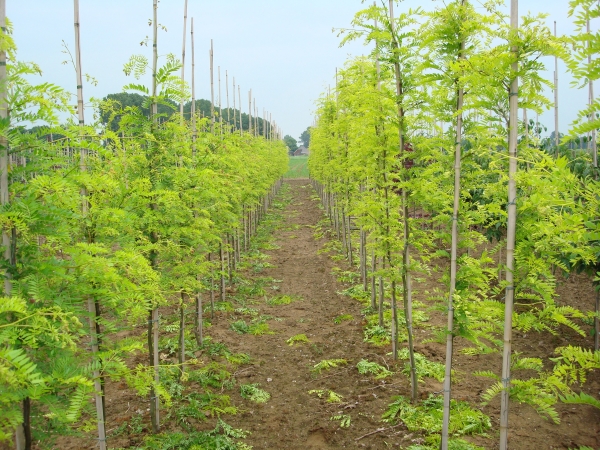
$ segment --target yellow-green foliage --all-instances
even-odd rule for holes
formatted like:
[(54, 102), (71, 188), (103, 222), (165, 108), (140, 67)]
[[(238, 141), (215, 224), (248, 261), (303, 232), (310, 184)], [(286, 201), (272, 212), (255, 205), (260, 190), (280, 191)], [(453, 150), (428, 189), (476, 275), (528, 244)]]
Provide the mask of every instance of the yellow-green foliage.
[(329, 369), (338, 367), (340, 365), (345, 365), (349, 362), (345, 359), (330, 359), (328, 360), (323, 360), (313, 366), (310, 372), (316, 373), (320, 373), (324, 370), (329, 370)]
[(288, 345), (292, 346), (295, 344), (305, 343), (309, 343), (309, 340), (305, 334), (300, 334), (293, 336), (286, 341)]

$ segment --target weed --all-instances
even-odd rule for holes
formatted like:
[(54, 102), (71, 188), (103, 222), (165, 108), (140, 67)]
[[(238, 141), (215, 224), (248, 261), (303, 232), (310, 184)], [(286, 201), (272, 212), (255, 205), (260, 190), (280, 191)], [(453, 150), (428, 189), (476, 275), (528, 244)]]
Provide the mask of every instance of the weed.
[(234, 331), (240, 334), (245, 334), (249, 332), (249, 327), (247, 323), (243, 320), (239, 320), (235, 321), (230, 324), (230, 328)]
[(329, 369), (338, 367), (340, 365), (345, 365), (349, 362), (345, 359), (332, 359), (328, 360), (323, 360), (312, 367), (311, 372), (316, 373), (320, 373), (324, 370), (329, 370)]
[(360, 374), (365, 374), (369, 373), (375, 375), (375, 379), (382, 379), (393, 375), (393, 372), (380, 365), (376, 363), (365, 360), (361, 360), (357, 365), (357, 369)]
[(258, 316), (259, 312), (257, 309), (245, 307), (235, 309), (236, 314), (246, 315), (251, 317), (255, 317)]
[(275, 334), (274, 332), (270, 330), (268, 323), (260, 322), (262, 323), (257, 323), (250, 325), (249, 329), (249, 333), (253, 335), (256, 335)]
[(258, 383), (254, 384), (248, 384), (240, 386), (240, 393), (242, 397), (256, 403), (265, 403), (271, 398), (270, 394), (266, 391), (259, 388), (259, 384)]
[[(402, 396), (395, 396), (382, 417), (385, 422), (394, 423), (399, 419), (405, 424), (410, 431), (422, 431), (430, 434), (439, 433), (442, 427), (443, 413), (443, 397), (430, 395), (428, 399), (417, 405), (411, 404), (409, 400)], [(467, 402), (452, 400), (451, 405), (450, 426), (449, 430), (452, 435), (482, 434), (491, 428), (491, 419), (480, 411), (472, 409)]]
[(188, 372), (188, 380), (199, 383), (203, 388), (208, 386), (216, 388), (221, 388), (224, 382), (231, 377), (231, 373), (227, 369), (225, 365), (215, 362), (211, 362), (200, 369)]
[(304, 334), (299, 334), (294, 336), (293, 336), (286, 341), (288, 345), (293, 346), (294, 344), (305, 343), (309, 343), (309, 341), (306, 335)]
[(341, 403), (343, 398), (344, 397), (339, 394), (335, 393), (334, 391), (328, 390), (323, 390), (320, 389), (316, 390), (312, 390), (308, 391), (308, 394), (316, 394), (320, 399), (324, 399), (325, 398), (328, 403)]
[(287, 305), (290, 304), (295, 301), (299, 300), (299, 298), (295, 296), (285, 295), (279, 295), (267, 300), (266, 303), (271, 306)]
[(219, 419), (214, 430), (208, 431), (194, 431), (187, 434), (179, 432), (165, 433), (145, 437), (142, 448), (148, 450), (170, 450), (187, 449), (226, 450), (250, 450), (251, 447), (236, 440), (246, 437), (248, 433), (239, 429), (235, 429)]
[(339, 415), (335, 415), (331, 417), (330, 418), (331, 421), (338, 420), (340, 421), (340, 428), (347, 428), (350, 426), (351, 422), (351, 416), (346, 414), (341, 414)]
[(363, 285), (354, 285), (344, 290), (339, 292), (339, 294), (347, 296), (359, 301), (364, 304), (370, 303), (370, 291), (365, 291)]
[(232, 364), (237, 365), (248, 364), (250, 361), (250, 357), (248, 354), (242, 353), (238, 353), (232, 354), (228, 352), (224, 356), (227, 361)]
[(333, 321), (336, 324), (340, 324), (344, 321), (350, 321), (354, 320), (354, 317), (352, 315), (348, 314), (342, 314), (344, 315), (340, 315), (334, 318)]
[[(416, 370), (418, 381), (423, 381), (423, 377), (430, 377), (435, 379), (438, 381), (443, 382), (445, 375), (445, 366), (444, 364), (428, 360), (425, 356), (416, 352), (414, 353)], [(402, 348), (398, 354), (399, 359), (409, 360), (409, 353), (407, 348)], [(410, 366), (407, 364), (401, 372), (408, 376), (410, 375)]]

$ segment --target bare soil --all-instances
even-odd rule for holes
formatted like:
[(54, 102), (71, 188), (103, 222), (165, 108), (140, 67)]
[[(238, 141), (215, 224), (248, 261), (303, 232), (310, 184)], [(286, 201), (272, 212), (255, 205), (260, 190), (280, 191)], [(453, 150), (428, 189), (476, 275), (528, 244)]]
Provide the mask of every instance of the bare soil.
[[(297, 450), (359, 448), (375, 449), (402, 448), (422, 442), (422, 437), (409, 431), (402, 425), (393, 427), (380, 421), (393, 395), (409, 395), (409, 380), (401, 372), (383, 382), (357, 372), (356, 365), (363, 358), (399, 372), (404, 364), (392, 361), (387, 347), (376, 347), (363, 342), (363, 318), (360, 303), (338, 293), (348, 287), (338, 282), (332, 271), (336, 265), (348, 270), (347, 262), (334, 262), (327, 253), (319, 253), (328, 238), (314, 239), (314, 227), (324, 217), (308, 180), (287, 180), (291, 187), (292, 200), (285, 209), (283, 226), (275, 233), (275, 241), (281, 248), (266, 251), (273, 267), (264, 269), (258, 276), (281, 280), (277, 294), (288, 294), (298, 299), (288, 305), (271, 306), (259, 299), (251, 305), (263, 314), (277, 317), (268, 323), (274, 334), (257, 336), (231, 331), (229, 315), (217, 315), (208, 331), (214, 341), (226, 344), (232, 352), (242, 352), (250, 355), (252, 363), (238, 367), (234, 375), (238, 383), (258, 383), (272, 395), (267, 403), (258, 405), (239, 398), (232, 399), (244, 412), (222, 418), (231, 425), (251, 432), (245, 442), (258, 450), (281, 449)], [(528, 405), (512, 404), (510, 412), (510, 449), (565, 449), (586, 446), (600, 449), (600, 411), (588, 406), (559, 404), (560, 426), (541, 417)], [(462, 343), (457, 339), (455, 368), (459, 374), (452, 395), (476, 406), (481, 404), (481, 393), (491, 384), (490, 380), (472, 375), (475, 370), (500, 371), (501, 355), (494, 354), (469, 357), (459, 353)], [(542, 333), (515, 336), (513, 349), (526, 355), (548, 359), (556, 347), (569, 344), (581, 345), (588, 348), (593, 344), (590, 337), (584, 338), (563, 329), (559, 336)], [(108, 429), (116, 427), (136, 410), (146, 411), (147, 404), (122, 383), (107, 386)], [(563, 302), (584, 310), (592, 309), (595, 295), (588, 278), (577, 276), (562, 281), (559, 291)], [(499, 399), (481, 409), (492, 418), (493, 429), (486, 435), (467, 439), (488, 449), (498, 448)], [(432, 336), (430, 328), (416, 331), (416, 349), (431, 360), (444, 362), (445, 346), (435, 342), (421, 343)], [(427, 303), (427, 293), (442, 287), (436, 275), (415, 284), (416, 299)], [(348, 359), (348, 365), (315, 374), (309, 370), (322, 359)], [(61, 449), (94, 448), (93, 441), (83, 446), (81, 439), (60, 439), (56, 447)], [(341, 403), (327, 403), (309, 390), (331, 390), (344, 397)], [(600, 374), (594, 372), (582, 390), (597, 397), (600, 392)], [(441, 383), (429, 380), (419, 386), (421, 399), (442, 390)], [(130, 434), (114, 440), (111, 444), (126, 447), (139, 445), (141, 434)], [(429, 325), (444, 327), (445, 316), (440, 312), (432, 312)], [(310, 342), (291, 346), (285, 343), (290, 337), (304, 333)], [(349, 427), (343, 428), (332, 416), (347, 414), (351, 419)], [(344, 314), (352, 315), (353, 319), (336, 324), (333, 319)], [(200, 422), (198, 428), (209, 429), (215, 425)], [(143, 434), (148, 432), (146, 417)]]

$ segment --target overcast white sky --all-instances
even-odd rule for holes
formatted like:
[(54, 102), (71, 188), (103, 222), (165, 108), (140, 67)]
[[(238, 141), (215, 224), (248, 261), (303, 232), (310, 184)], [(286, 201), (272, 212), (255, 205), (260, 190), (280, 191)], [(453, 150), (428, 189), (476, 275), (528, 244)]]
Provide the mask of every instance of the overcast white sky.
[[(360, 0), (188, 0), (188, 37), (191, 17), (194, 17), (196, 62), (196, 98), (210, 98), (208, 49), (213, 38), (215, 49), (215, 66), (221, 66), (223, 106), (225, 106), (225, 70), (241, 86), (243, 111), (247, 112), (248, 89), (252, 88), (259, 110), (267, 109), (283, 129), (283, 133), (298, 138), (301, 132), (312, 123), (315, 99), (334, 81), (335, 67), (341, 67), (350, 55), (368, 53), (369, 49), (357, 43), (339, 49), (339, 39), (331, 28), (348, 27), (354, 14), (364, 6)], [(80, 0), (80, 8), (83, 70), (96, 78), (99, 83), (96, 87), (84, 83), (85, 99), (122, 91), (122, 86), (132, 81), (123, 74), (122, 67), (130, 55), (142, 53), (150, 57), (151, 47), (141, 47), (139, 42), (152, 33), (147, 21), (152, 17), (152, 0)], [(7, 15), (14, 25), (19, 60), (38, 62), (44, 72), (44, 81), (53, 82), (73, 92), (76, 84), (73, 66), (60, 64), (67, 58), (61, 53), (63, 40), (74, 51), (73, 0), (7, 0)], [(181, 55), (184, 0), (161, 0), (159, 4), (159, 23), (167, 27), (167, 32), (159, 32), (159, 54), (175, 53)], [(563, 133), (587, 100), (587, 90), (573, 90), (563, 64), (559, 63), (560, 129)], [(558, 20), (558, 33), (571, 33), (573, 26), (567, 15), (567, 0), (520, 0), (520, 13), (545, 12), (549, 14), (548, 23)], [(430, 8), (439, 2), (430, 0), (406, 0), (398, 6), (399, 10), (420, 6)], [(191, 79), (191, 50), (189, 40), (186, 49), (186, 81)], [(539, 119), (552, 131), (553, 127), (553, 112), (548, 112)], [(546, 62), (550, 70), (547, 78), (552, 79), (553, 59)]]

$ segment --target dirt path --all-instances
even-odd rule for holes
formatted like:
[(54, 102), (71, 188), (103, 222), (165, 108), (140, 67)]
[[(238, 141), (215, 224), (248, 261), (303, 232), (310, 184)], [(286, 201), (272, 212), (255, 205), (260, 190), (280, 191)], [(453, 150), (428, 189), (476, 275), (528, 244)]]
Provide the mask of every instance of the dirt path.
[[(381, 427), (380, 414), (388, 399), (388, 393), (380, 397), (381, 391), (372, 377), (358, 374), (355, 365), (363, 358), (383, 364), (390, 364), (383, 349), (369, 349), (363, 342), (360, 308), (360, 303), (336, 293), (343, 288), (332, 273), (334, 263), (327, 254), (317, 254), (324, 244), (313, 237), (314, 227), (323, 216), (317, 202), (310, 199), (314, 192), (307, 180), (291, 180), (292, 200), (284, 212), (285, 222), (282, 230), (276, 232), (276, 242), (281, 248), (267, 252), (274, 267), (265, 270), (259, 275), (281, 280), (281, 293), (300, 298), (288, 305), (269, 306), (264, 302), (251, 306), (260, 309), (260, 313), (274, 316), (279, 319), (268, 323), (275, 334), (262, 336), (238, 335), (230, 331), (214, 332), (214, 337), (228, 345), (232, 351), (249, 353), (255, 365), (237, 376), (239, 383), (258, 383), (273, 396), (268, 403), (252, 407), (244, 415), (227, 418), (228, 423), (252, 432), (246, 442), (257, 449), (323, 449), (352, 447), (369, 448), (385, 448), (383, 437), (389, 444), (401, 442), (388, 433), (378, 433), (355, 444), (354, 439)], [(315, 375), (309, 369), (324, 359), (348, 359), (348, 364)], [(343, 397), (342, 403), (328, 403), (309, 390), (331, 390)], [(285, 341), (298, 334), (305, 334), (310, 343), (289, 346)], [(340, 420), (331, 420), (332, 415), (350, 415), (351, 424), (349, 428), (340, 428)], [(333, 319), (343, 314), (350, 314), (355, 319), (336, 324)]]

